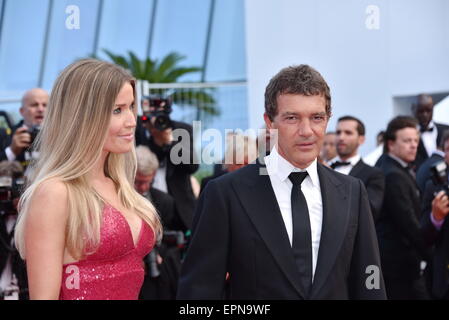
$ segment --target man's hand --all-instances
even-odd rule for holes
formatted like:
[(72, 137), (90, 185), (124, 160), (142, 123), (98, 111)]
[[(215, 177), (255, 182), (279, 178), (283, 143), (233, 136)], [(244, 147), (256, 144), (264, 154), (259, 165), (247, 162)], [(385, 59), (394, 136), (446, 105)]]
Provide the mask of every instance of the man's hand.
[(22, 151), (30, 146), (31, 138), (30, 134), (28, 132), (28, 128), (25, 126), (22, 127), (17, 129), (14, 134), (12, 140), (12, 142), (10, 146), (12, 152), (17, 156), (21, 153), (22, 153)]
[(444, 191), (440, 191), (435, 197), (432, 202), (432, 213), (435, 220), (440, 221), (442, 220), (448, 215), (449, 211), (449, 201), (448, 197)]

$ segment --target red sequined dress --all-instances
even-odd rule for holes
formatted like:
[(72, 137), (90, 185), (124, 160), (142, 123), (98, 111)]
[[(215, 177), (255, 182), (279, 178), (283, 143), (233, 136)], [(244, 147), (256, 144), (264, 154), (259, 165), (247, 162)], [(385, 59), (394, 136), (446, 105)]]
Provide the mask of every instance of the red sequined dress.
[(135, 246), (130, 228), (127, 221), (121, 213), (110, 205), (105, 205), (103, 211), (103, 222), (101, 228), (100, 244), (96, 252), (77, 262), (65, 264), (63, 268), (60, 296), (61, 300), (137, 300), (143, 282), (144, 276), (143, 258), (151, 251), (155, 243), (154, 234), (149, 225), (142, 220), (139, 236)]

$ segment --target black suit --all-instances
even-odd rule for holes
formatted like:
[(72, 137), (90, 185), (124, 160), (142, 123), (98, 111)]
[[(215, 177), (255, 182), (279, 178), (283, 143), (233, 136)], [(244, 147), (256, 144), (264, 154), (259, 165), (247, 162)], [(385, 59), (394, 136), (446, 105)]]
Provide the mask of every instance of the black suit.
[(431, 173), (430, 168), (440, 161), (444, 161), (444, 157), (436, 153), (433, 153), (430, 157), (423, 162), (419, 168), (416, 175), (416, 179), (418, 187), (419, 188), (421, 193), (424, 193), (425, 187), (427, 183), (431, 178)]
[[(151, 136), (147, 139), (145, 132), (146, 129), (141, 125), (139, 119), (136, 131), (136, 141), (137, 145), (142, 144), (148, 146), (151, 151), (155, 153), (161, 165), (166, 164), (166, 180), (168, 192), (175, 200), (177, 210), (181, 220), (179, 225), (174, 229), (186, 230), (190, 229), (196, 204), (196, 199), (193, 192), (190, 179), (190, 175), (198, 170), (199, 165), (194, 163), (193, 131), (192, 126), (182, 122), (172, 121), (173, 125), (173, 130), (179, 129), (183, 129), (187, 131), (189, 135), (189, 140), (187, 141), (181, 137), (175, 142), (168, 146), (161, 147), (156, 144)], [(173, 148), (179, 148), (178, 143), (184, 144), (186, 150), (190, 150), (189, 163), (185, 163), (175, 164), (170, 157), (170, 153)]]
[(385, 192), (383, 208), (376, 225), (383, 270), (388, 294), (391, 299), (425, 298), (425, 294), (417, 289), (415, 297), (408, 286), (415, 283), (421, 287), (420, 260), (429, 260), (430, 255), (424, 241), (423, 233), (420, 227), (421, 208), (419, 191), (414, 178), (401, 164), (389, 156), (385, 156), (382, 167), (385, 177)]
[(379, 169), (368, 165), (363, 162), (361, 159), (353, 168), (348, 175), (361, 179), (364, 184), (368, 194), (368, 198), (370, 203), (371, 211), (375, 222), (378, 218), (381, 211), (383, 202), (385, 185), (385, 180), (383, 172)]
[[(430, 156), (427, 152), (423, 143), (422, 139), (421, 138), (419, 144), (417, 154), (414, 164), (416, 167), (416, 169), (420, 169), (419, 168), (423, 163)], [(435, 126), (438, 133), (436, 142), (437, 146), (439, 146), (444, 132), (445, 131), (449, 129), (449, 126), (442, 124), (434, 123)]]
[(428, 244), (434, 246), (434, 252), (430, 266), (431, 270), (431, 291), (434, 298), (441, 299), (449, 299), (449, 222), (449, 218), (446, 217), (444, 222), (440, 230), (437, 230), (431, 221), (430, 217), (431, 209), (431, 204), (435, 193), (440, 191), (441, 187), (434, 185), (432, 181), (428, 181), (426, 185), (423, 197), (422, 223), (425, 239)]
[[(229, 271), (230, 277), (227, 295), (229, 299), (303, 299), (305, 294), (298, 280), (299, 274), (292, 249), (275, 195), (268, 175), (260, 175), (259, 170), (263, 167), (259, 164), (251, 164), (231, 173), (226, 174), (211, 181), (201, 196), (195, 217), (192, 238), (182, 269), (178, 293), (178, 299), (222, 299), (225, 286), (225, 275)], [(365, 283), (367, 277), (366, 268), (370, 265), (381, 266), (374, 226), (365, 189), (360, 180), (337, 173), (330, 169), (318, 164), (318, 171), (323, 201), (323, 223), (316, 271), (309, 299), (384, 299), (385, 295), (382, 273), (379, 272), (380, 289), (368, 290)]]
[[(153, 250), (162, 257), (162, 264), (158, 265), (159, 276), (155, 277), (150, 272), (152, 267), (150, 261), (150, 255), (144, 258), (146, 265), (146, 271), (143, 284), (140, 292), (139, 299), (146, 300), (170, 300), (175, 298), (179, 276), (181, 261), (181, 250), (175, 246), (169, 246), (164, 241)], [(173, 230), (173, 226), (176, 224), (177, 214), (174, 200), (172, 196), (155, 188), (151, 188), (148, 197), (154, 205), (160, 216), (164, 231)]]
[(6, 130), (2, 128), (0, 128), (0, 161), (8, 160), (6, 155), (5, 150), (10, 144), (11, 139)]

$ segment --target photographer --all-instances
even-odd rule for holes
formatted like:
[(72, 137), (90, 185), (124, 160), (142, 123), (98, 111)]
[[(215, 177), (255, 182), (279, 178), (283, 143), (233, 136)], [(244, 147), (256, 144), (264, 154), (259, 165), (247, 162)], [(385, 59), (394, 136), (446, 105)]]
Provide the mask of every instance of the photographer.
[[(188, 231), (191, 227), (196, 201), (192, 188), (190, 179), (190, 175), (197, 171), (199, 165), (194, 163), (193, 128), (188, 124), (171, 120), (169, 116), (171, 112), (171, 100), (162, 98), (158, 96), (147, 96), (142, 99), (142, 108), (145, 115), (138, 119), (136, 131), (136, 141), (137, 145), (144, 145), (157, 155), (159, 163), (159, 167), (154, 178), (154, 187), (169, 194), (174, 198), (180, 219), (179, 224), (174, 229)], [(175, 140), (175, 133), (183, 133)], [(171, 157), (172, 150), (175, 151)]]
[[(184, 244), (184, 238), (182, 232), (171, 231), (174, 225), (173, 221), (177, 218), (177, 214), (175, 206), (174, 199), (169, 195), (151, 186), (158, 167), (158, 161), (155, 155), (146, 147), (141, 145), (136, 148), (137, 164), (137, 171), (135, 181), (135, 189), (153, 203), (160, 216), (161, 221), (164, 228), (164, 236), (161, 243), (149, 254), (144, 258), (146, 269), (146, 273), (140, 295), (140, 299), (147, 300), (159, 300), (174, 299), (176, 296), (177, 285), (181, 262), (181, 254)], [(177, 241), (180, 234), (181, 236), (181, 242)]]
[(449, 161), (449, 131), (447, 130), (442, 137), (444, 156), (444, 161), (438, 163), (431, 168), (432, 176), (432, 180), (428, 181), (425, 188), (422, 205), (423, 211), (423, 226), (425, 238), (428, 244), (434, 245), (434, 252), (431, 263), (430, 270), (430, 275), (431, 291), (433, 298), (449, 300), (449, 223), (446, 217), (449, 212), (449, 196), (448, 179), (449, 171), (448, 167)]
[(25, 169), (28, 165), (29, 161), (33, 158), (37, 157), (36, 153), (29, 149), (39, 131), (40, 126), (44, 119), (45, 111), (49, 98), (48, 94), (45, 90), (38, 88), (29, 90), (25, 93), (22, 99), (22, 105), (20, 108), (20, 113), (24, 119), (12, 128), (12, 137), (7, 145), (9, 145), (4, 151), (9, 161), (19, 161)]
[(10, 300), (27, 299), (27, 282), (25, 266), (16, 249), (13, 242), (14, 229), (17, 218), (17, 206), (23, 184), (23, 169), (18, 162), (1, 161), (0, 164), (0, 300), (6, 299)]

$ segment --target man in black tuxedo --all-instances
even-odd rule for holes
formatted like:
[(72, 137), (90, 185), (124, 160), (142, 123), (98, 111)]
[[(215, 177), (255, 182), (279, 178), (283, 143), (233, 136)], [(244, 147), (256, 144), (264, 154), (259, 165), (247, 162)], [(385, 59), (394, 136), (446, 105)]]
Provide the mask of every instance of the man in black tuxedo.
[(32, 136), (29, 132), (37, 132), (44, 119), (46, 107), (48, 103), (49, 97), (48, 93), (44, 90), (39, 88), (29, 90), (25, 93), (22, 99), (22, 104), (19, 110), (23, 118), (19, 123), (12, 128), (12, 132), (11, 139), (8, 141), (7, 146), (4, 151), (9, 161), (18, 161), (25, 168), (27, 167), (31, 159), (37, 156), (30, 148), (32, 142)]
[[(446, 218), (449, 212), (449, 204), (447, 190), (447, 186), (449, 182), (449, 132), (447, 131), (443, 136), (442, 140), (444, 157), (440, 164), (446, 163), (446, 174), (438, 175), (438, 179), (435, 177), (427, 182), (424, 193), (422, 203), (422, 221), (425, 238), (428, 244), (434, 246), (435, 248), (430, 267), (430, 284), (432, 296), (437, 299), (444, 299), (449, 300), (449, 219)], [(446, 188), (446, 192), (441, 190)]]
[(338, 158), (331, 163), (331, 167), (337, 171), (344, 174), (348, 174), (362, 180), (366, 188), (374, 220), (375, 222), (380, 214), (384, 195), (385, 181), (383, 173), (380, 169), (372, 167), (364, 163), (361, 157), (358, 153), (359, 146), (363, 144), (365, 140), (365, 125), (358, 119), (351, 116), (345, 116), (338, 119), (336, 133), (336, 145)]
[(412, 110), (415, 117), (419, 123), (420, 136), (421, 138), (419, 144), (416, 158), (414, 162), (415, 170), (418, 170), (422, 163), (434, 153), (441, 141), (441, 138), (445, 130), (449, 130), (449, 126), (442, 124), (436, 123), (432, 120), (434, 104), (431, 96), (427, 94), (418, 95), (416, 103), (412, 104)]
[(331, 100), (329, 86), (317, 71), (306, 65), (285, 68), (272, 78), (265, 91), (265, 123), (270, 130), (277, 130), (278, 139), (269, 156), (264, 157), (266, 166), (259, 161), (210, 181), (201, 196), (194, 220), (191, 243), (183, 263), (178, 291), (179, 299), (289, 299), (385, 299), (385, 292), (374, 225), (365, 188), (359, 179), (343, 175), (321, 165), (317, 161), (331, 112)]
[(410, 165), (415, 159), (419, 141), (419, 133), (417, 129), (417, 122), (413, 117), (399, 116), (389, 122), (385, 136), (385, 141), (387, 153), (381, 165), (385, 178), (385, 193), (382, 211), (376, 225), (388, 299), (425, 299), (429, 298), (421, 270), (421, 261), (429, 261), (430, 253), (425, 243), (420, 223), (421, 212), (419, 191), (415, 179), (414, 172)]
[[(157, 156), (159, 163), (159, 168), (154, 179), (153, 186), (158, 189), (171, 195), (175, 200), (176, 206), (180, 219), (180, 224), (175, 229), (186, 231), (191, 228), (196, 203), (196, 199), (192, 189), (190, 176), (198, 170), (199, 166), (195, 158), (193, 142), (193, 129), (191, 125), (181, 122), (170, 120), (168, 126), (161, 128), (156, 125), (156, 118), (153, 113), (164, 107), (150, 105), (148, 112), (144, 112), (148, 120), (143, 122), (141, 117), (138, 119), (136, 131), (136, 145), (146, 145)], [(177, 137), (173, 133), (181, 133)]]

